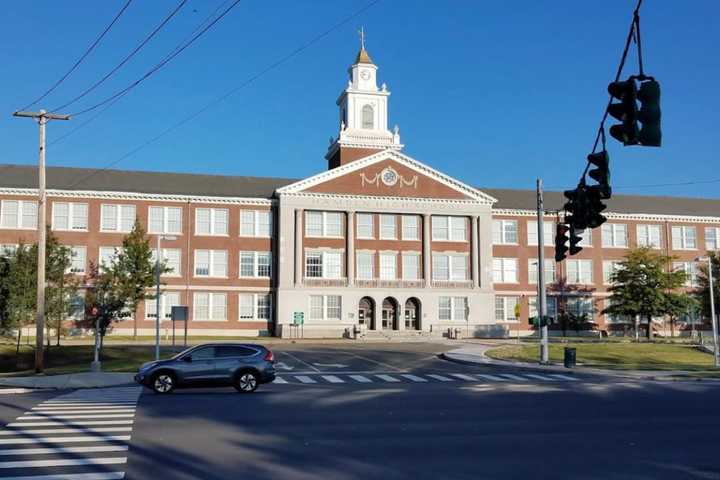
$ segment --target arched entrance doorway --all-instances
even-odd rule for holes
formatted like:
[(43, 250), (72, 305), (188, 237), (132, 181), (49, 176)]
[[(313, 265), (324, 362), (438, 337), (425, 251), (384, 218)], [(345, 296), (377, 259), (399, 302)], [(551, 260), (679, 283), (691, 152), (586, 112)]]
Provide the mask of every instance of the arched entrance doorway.
[(358, 312), (358, 323), (361, 325), (365, 325), (369, 329), (375, 329), (375, 328), (374, 301), (369, 297), (364, 297), (359, 301)]
[(410, 330), (420, 330), (420, 302), (417, 298), (411, 297), (406, 301), (404, 311), (405, 325), (405, 329)]
[(396, 300), (392, 297), (388, 297), (383, 300), (382, 309), (382, 313), (381, 317), (382, 321), (382, 330), (396, 330), (398, 327), (397, 323), (398, 313), (398, 305)]

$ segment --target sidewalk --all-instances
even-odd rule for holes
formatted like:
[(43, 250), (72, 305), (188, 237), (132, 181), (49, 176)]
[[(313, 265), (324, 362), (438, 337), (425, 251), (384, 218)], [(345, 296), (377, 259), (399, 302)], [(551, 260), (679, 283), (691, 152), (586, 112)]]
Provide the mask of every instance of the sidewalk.
[(134, 384), (133, 373), (99, 372), (83, 372), (81, 373), (54, 375), (39, 375), (23, 377), (12, 377), (0, 378), (0, 387), (15, 387), (39, 389), (59, 389), (92, 388), (121, 386)]
[(573, 372), (636, 380), (678, 380), (678, 377), (688, 377), (681, 380), (706, 381), (720, 382), (718, 379), (707, 379), (687, 376), (691, 372), (683, 371), (623, 370), (613, 370), (584, 367), (580, 365), (572, 369), (565, 368), (563, 365), (557, 364), (542, 365), (538, 364), (494, 359), (484, 354), (487, 350), (497, 347), (497, 345), (478, 344), (465, 346), (448, 352), (443, 353), (439, 356), (445, 360), (468, 365), (490, 365), (531, 369), (552, 372), (573, 373)]

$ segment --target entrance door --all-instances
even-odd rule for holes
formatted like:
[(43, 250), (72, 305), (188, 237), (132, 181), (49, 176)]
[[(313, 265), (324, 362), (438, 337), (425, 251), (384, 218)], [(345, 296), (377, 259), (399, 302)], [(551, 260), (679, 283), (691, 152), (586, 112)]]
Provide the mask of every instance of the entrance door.
[(373, 301), (369, 297), (365, 297), (360, 300), (358, 308), (358, 325), (365, 325), (366, 329), (367, 328), (375, 329), (374, 322)]
[(382, 312), (381, 316), (382, 324), (382, 329), (388, 330), (392, 330), (396, 328), (396, 311), (397, 313), (396, 305), (392, 299), (386, 298), (383, 302)]
[(405, 328), (409, 330), (417, 330), (417, 311), (413, 308), (406, 308), (405, 313)]

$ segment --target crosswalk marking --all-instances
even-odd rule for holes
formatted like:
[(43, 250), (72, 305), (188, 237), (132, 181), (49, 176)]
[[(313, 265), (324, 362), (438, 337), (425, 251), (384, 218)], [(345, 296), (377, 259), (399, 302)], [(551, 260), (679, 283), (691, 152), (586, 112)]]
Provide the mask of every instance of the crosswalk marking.
[(34, 420), (55, 418), (58, 419), (82, 419), (105, 418), (122, 418), (133, 417), (135, 413), (129, 413), (125, 414), (118, 414), (96, 415), (30, 415), (26, 416), (18, 417), (18, 419), (23, 420)]
[(73, 447), (54, 447), (32, 448), (8, 449), (0, 449), (0, 456), (27, 455), (42, 455), (51, 454), (74, 453), (84, 453), (113, 452), (126, 451), (130, 448), (126, 445), (109, 445), (107, 446), (95, 446)]
[(445, 382), (450, 382), (454, 380), (450, 378), (442, 375), (436, 374), (428, 374), (427, 376), (440, 381)]
[(453, 376), (459, 378), (463, 380), (472, 381), (477, 381), (477, 379), (469, 375), (465, 374), (450, 374)]
[(346, 383), (342, 379), (334, 375), (322, 375), (322, 379), (323, 378), (329, 382), (332, 383)]
[(0, 431), (0, 435), (4, 436), (15, 435), (19, 434), (24, 435), (50, 434), (57, 433), (93, 433), (116, 432), (125, 432), (132, 431), (132, 427), (109, 427), (107, 428), (72, 428), (54, 429), (24, 430)]
[(409, 374), (401, 374), (400, 376), (408, 379), (414, 382), (427, 382), (427, 380), (421, 377), (415, 375)]
[(375, 375), (375, 376), (386, 382), (400, 382), (400, 380), (396, 378), (389, 375), (383, 374), (382, 374)]
[(125, 478), (125, 472), (105, 472), (103, 473), (82, 473), (69, 475), (63, 474), (42, 475), (34, 476), (4, 477), (4, 480), (84, 480), (120, 480)]
[(131, 418), (130, 420), (95, 420), (85, 421), (81, 420), (69, 421), (56, 421), (11, 423), (5, 426), (11, 428), (15, 427), (22, 428), (32, 426), (72, 426), (103, 425), (130, 425), (134, 422)]
[(304, 376), (302, 375), (300, 376), (295, 376), (296, 379), (303, 383), (308, 384), (313, 383), (317, 383), (316, 380), (315, 380), (308, 376)]
[(109, 414), (130, 413), (134, 413), (136, 409), (121, 408), (123, 409), (92, 410), (88, 410), (84, 409), (78, 410), (48, 410), (44, 409), (36, 410), (31, 410), (25, 414), (40, 415), (55, 415), (78, 414)]
[(507, 379), (495, 375), (485, 374), (476, 374), (477, 377), (480, 377), (486, 380), (497, 381), (507, 381)]
[(75, 459), (32, 460), (30, 461), (18, 461), (0, 462), (0, 469), (7, 468), (51, 467), (73, 466), (86, 465), (100, 465), (123, 464), (127, 462), (127, 457), (112, 457), (108, 458), (97, 458)]
[(273, 383), (280, 384), (286, 384), (289, 382), (283, 378), (279, 376), (276, 376), (276, 377), (273, 382)]
[(527, 381), (527, 379), (519, 375), (511, 374), (497, 374), (503, 377), (518, 381), (525, 382)]
[(549, 374), (549, 376), (556, 378), (558, 378), (564, 380), (573, 381), (577, 381), (578, 379), (574, 377), (562, 374)]
[(364, 376), (360, 375), (349, 375), (349, 377), (358, 382), (363, 383), (370, 383), (373, 381), (372, 380)]
[(526, 373), (525, 376), (532, 378), (543, 380), (547, 381), (548, 380), (553, 381), (557, 380), (556, 379), (546, 376), (538, 374)]
[(92, 442), (115, 441), (131, 441), (131, 435), (84, 435), (86, 436), (58, 437), (38, 437), (22, 438), (0, 439), (0, 445), (14, 445), (25, 444), (48, 443), (83, 443)]

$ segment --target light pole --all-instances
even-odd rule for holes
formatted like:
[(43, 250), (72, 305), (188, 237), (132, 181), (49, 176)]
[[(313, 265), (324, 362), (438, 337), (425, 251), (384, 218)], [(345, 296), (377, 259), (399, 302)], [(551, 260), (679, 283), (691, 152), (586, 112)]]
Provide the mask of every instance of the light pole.
[(703, 261), (707, 260), (708, 264), (708, 276), (709, 286), (710, 308), (711, 322), (713, 333), (713, 337), (714, 351), (713, 349), (714, 365), (716, 368), (720, 367), (720, 352), (718, 344), (718, 330), (716, 321), (714, 301), (714, 286), (712, 268), (712, 257), (708, 256), (709, 257), (700, 257), (696, 258), (696, 261)]
[(161, 239), (170, 240), (175, 240), (176, 236), (169, 236), (158, 234), (157, 239), (155, 271), (156, 277), (156, 315), (155, 350), (155, 360), (160, 361), (160, 327), (161, 305), (161, 285), (160, 281), (161, 273), (161, 256), (162, 258), (161, 243)]

